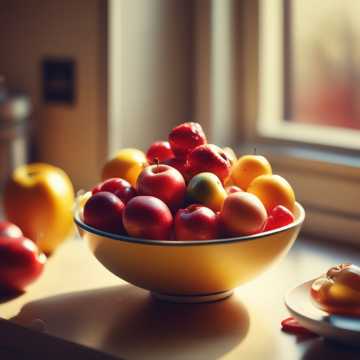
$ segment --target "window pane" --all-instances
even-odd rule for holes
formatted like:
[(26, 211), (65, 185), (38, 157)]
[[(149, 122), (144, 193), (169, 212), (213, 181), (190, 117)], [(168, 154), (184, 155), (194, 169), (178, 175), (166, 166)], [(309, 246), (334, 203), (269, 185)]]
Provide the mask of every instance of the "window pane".
[(289, 76), (285, 77), (285, 105), (286, 119), (292, 122), (317, 124), (356, 129), (360, 129), (360, 0), (330, 0), (314, 2), (313, 0), (285, 0), (285, 73)]

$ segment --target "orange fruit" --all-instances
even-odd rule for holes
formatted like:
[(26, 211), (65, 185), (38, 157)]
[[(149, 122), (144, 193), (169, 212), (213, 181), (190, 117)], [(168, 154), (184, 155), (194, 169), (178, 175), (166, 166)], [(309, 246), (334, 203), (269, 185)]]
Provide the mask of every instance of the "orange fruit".
[(255, 178), (251, 183), (247, 190), (250, 193), (254, 194), (261, 200), (265, 207), (268, 213), (277, 205), (283, 205), (292, 212), (294, 211), (295, 203), (295, 195), (293, 190), (290, 184), (282, 177), (278, 175), (262, 175)]
[(114, 158), (110, 159), (104, 166), (102, 170), (102, 179), (103, 181), (107, 179), (115, 177), (119, 177), (128, 181), (134, 188), (136, 185), (136, 181), (139, 175), (144, 168), (148, 164), (147, 159), (145, 153), (140, 150), (132, 148), (126, 148), (121, 150), (116, 154)]
[(260, 155), (244, 155), (237, 160), (232, 169), (231, 178), (234, 184), (245, 190), (246, 190), (252, 181), (258, 176), (268, 174), (272, 174), (272, 169), (270, 164), (266, 158)]

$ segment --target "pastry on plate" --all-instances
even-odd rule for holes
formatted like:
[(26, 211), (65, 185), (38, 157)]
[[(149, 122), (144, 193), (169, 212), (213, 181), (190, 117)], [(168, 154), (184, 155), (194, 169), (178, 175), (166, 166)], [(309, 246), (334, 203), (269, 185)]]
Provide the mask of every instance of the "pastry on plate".
[(331, 314), (337, 314), (353, 316), (360, 316), (360, 267), (352, 264), (340, 264), (329, 269), (326, 274), (323, 275), (313, 282), (310, 290), (312, 299), (316, 306), (322, 310)]

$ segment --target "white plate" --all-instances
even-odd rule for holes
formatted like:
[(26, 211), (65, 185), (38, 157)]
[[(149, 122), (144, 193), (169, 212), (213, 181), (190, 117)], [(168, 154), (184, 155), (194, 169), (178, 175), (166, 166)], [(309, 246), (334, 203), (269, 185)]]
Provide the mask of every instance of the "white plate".
[(311, 283), (315, 280), (311, 280), (291, 290), (285, 297), (285, 304), (292, 316), (297, 319), (300, 324), (304, 327), (319, 335), (344, 343), (360, 346), (360, 317), (351, 317), (347, 316), (331, 315), (319, 309), (313, 305), (310, 294)]

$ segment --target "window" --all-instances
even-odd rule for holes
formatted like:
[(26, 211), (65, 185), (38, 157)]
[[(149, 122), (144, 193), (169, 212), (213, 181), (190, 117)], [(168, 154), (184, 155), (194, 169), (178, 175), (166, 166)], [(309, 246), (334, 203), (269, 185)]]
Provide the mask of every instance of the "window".
[(315, 4), (310, 0), (261, 0), (260, 13), (261, 32), (260, 37), (261, 98), (260, 107), (261, 112), (260, 132), (264, 135), (343, 148), (360, 149), (360, 24), (360, 3), (356, 0), (328, 0)]
[[(358, 80), (360, 75), (360, 3), (355, 0), (332, 0), (315, 3), (309, 0), (260, 0), (258, 12), (259, 48), (257, 119), (253, 135), (247, 140), (260, 142), (263, 150), (268, 153), (276, 172), (282, 175), (292, 183), (300, 200), (308, 211), (305, 231), (315, 235), (360, 244), (360, 84)], [(247, 30), (255, 29), (253, 24)]]
[(315, 124), (360, 130), (360, 2), (356, 0), (328, 0), (324, 2), (319, 2), (315, 7), (313, 2), (308, 0), (295, 0), (285, 3), (284, 11), (289, 20), (285, 21), (284, 34), (284, 42), (288, 49), (288, 57), (285, 61), (289, 78), (284, 87), (289, 94), (289, 109), (285, 109), (286, 119), (294, 122)]

